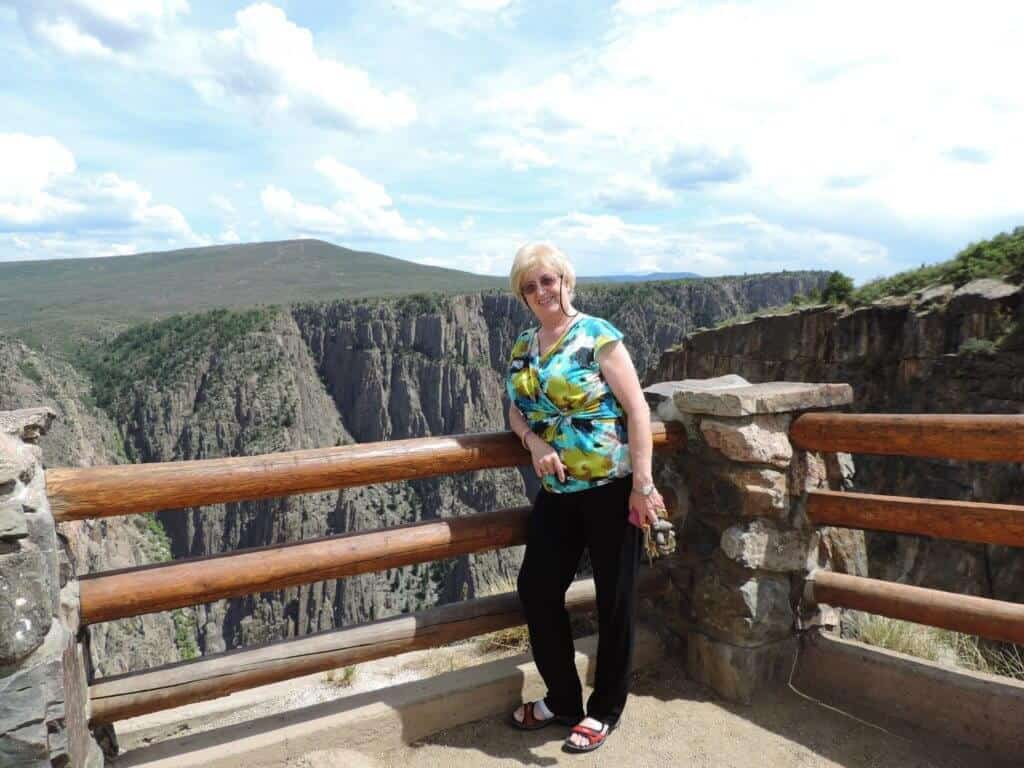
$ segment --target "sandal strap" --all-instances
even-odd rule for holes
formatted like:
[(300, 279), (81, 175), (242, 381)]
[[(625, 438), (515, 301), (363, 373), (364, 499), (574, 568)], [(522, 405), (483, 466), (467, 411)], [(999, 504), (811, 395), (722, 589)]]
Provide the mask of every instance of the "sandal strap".
[(529, 726), (546, 722), (550, 718), (538, 718), (535, 714), (535, 709), (539, 701), (531, 701), (524, 703), (523, 708), (524, 715), (522, 725)]
[(578, 724), (571, 729), (571, 733), (576, 733), (587, 737), (590, 743), (595, 743), (604, 739), (608, 734), (608, 725), (603, 725), (601, 730), (597, 730)]
[(535, 702), (531, 702), (524, 703), (523, 710), (523, 719), (522, 724), (525, 726), (530, 726), (536, 723), (537, 720), (534, 714), (534, 710)]

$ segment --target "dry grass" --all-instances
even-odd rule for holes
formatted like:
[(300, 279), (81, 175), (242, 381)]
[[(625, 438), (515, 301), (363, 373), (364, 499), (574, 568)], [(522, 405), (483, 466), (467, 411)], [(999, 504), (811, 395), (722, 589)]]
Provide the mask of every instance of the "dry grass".
[(528, 631), (526, 625), (521, 625), (478, 636), (475, 640), (475, 645), (478, 651), (483, 653), (502, 651), (521, 653), (530, 649)]
[[(473, 639), (474, 646), (479, 653), (503, 652), (512, 653), (521, 653), (530, 649), (528, 631), (526, 625), (520, 625), (481, 635)], [(488, 585), (487, 589), (481, 592), (478, 596), (482, 597), (496, 594), (515, 593), (518, 587), (516, 579), (510, 577), (497, 580)]]
[(354, 664), (347, 666), (330, 670), (325, 675), (325, 680), (339, 687), (347, 687), (352, 685), (355, 679), (357, 668)]
[(1024, 680), (1024, 646), (991, 643), (974, 636), (870, 614), (858, 614), (853, 635), (856, 639), (867, 644), (952, 666), (985, 673)]

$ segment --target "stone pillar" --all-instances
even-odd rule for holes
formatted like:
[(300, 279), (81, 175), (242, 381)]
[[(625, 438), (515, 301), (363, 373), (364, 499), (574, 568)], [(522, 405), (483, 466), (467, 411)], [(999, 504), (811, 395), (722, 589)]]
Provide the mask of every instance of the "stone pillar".
[(794, 449), (788, 438), (789, 424), (801, 412), (845, 405), (853, 401), (850, 385), (777, 382), (752, 385), (738, 376), (660, 383), (646, 389), (661, 421), (681, 421), (688, 431), (687, 452), (658, 465), (659, 485), (677, 484), (676, 494), (685, 500), (686, 519), (679, 522), (681, 546), (678, 560), (687, 578), (672, 580), (688, 594), (682, 602), (687, 628), (687, 665), (690, 676), (729, 700), (749, 703), (760, 686), (788, 677), (796, 650), (798, 620), (796, 612), (808, 569), (820, 563), (820, 538), (805, 516), (805, 488), (827, 485), (830, 472), (821, 456)]
[(45, 480), (38, 440), (55, 417), (48, 408), (0, 411), (0, 766), (103, 766), (103, 757), (87, 730), (88, 698), (82, 653), (76, 638), (78, 626), (78, 584), (72, 575), (69, 561), (59, 545), (56, 528), (45, 493)]

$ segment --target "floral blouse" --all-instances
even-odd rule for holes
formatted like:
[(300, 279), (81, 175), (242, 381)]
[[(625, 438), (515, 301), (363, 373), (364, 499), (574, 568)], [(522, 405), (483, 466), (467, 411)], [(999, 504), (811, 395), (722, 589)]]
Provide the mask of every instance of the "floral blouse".
[(604, 345), (623, 338), (623, 333), (603, 319), (582, 314), (543, 356), (539, 355), (538, 329), (532, 327), (519, 335), (512, 349), (506, 385), (510, 399), (523, 414), (531, 430), (556, 449), (567, 470), (565, 483), (560, 482), (555, 474), (543, 476), (542, 485), (548, 491), (558, 493), (576, 492), (606, 484), (631, 472), (631, 467), (624, 411), (600, 371), (597, 354)]

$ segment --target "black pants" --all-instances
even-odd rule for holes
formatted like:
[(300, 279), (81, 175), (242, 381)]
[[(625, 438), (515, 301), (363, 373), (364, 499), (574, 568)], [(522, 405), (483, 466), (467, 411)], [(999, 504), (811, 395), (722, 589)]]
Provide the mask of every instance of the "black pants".
[(637, 575), (642, 543), (641, 531), (628, 522), (628, 501), (633, 477), (628, 476), (603, 486), (573, 493), (556, 494), (540, 489), (530, 515), (526, 551), (518, 579), (518, 591), (527, 621), (534, 660), (547, 687), (546, 705), (558, 716), (576, 721), (583, 718), (582, 689), (574, 661), (574, 648), (564, 595), (574, 578), (584, 547), (589, 551), (595, 583), (599, 624), (599, 637), (594, 690), (587, 703), (586, 715), (613, 725), (621, 715), (627, 696), (633, 646)]

